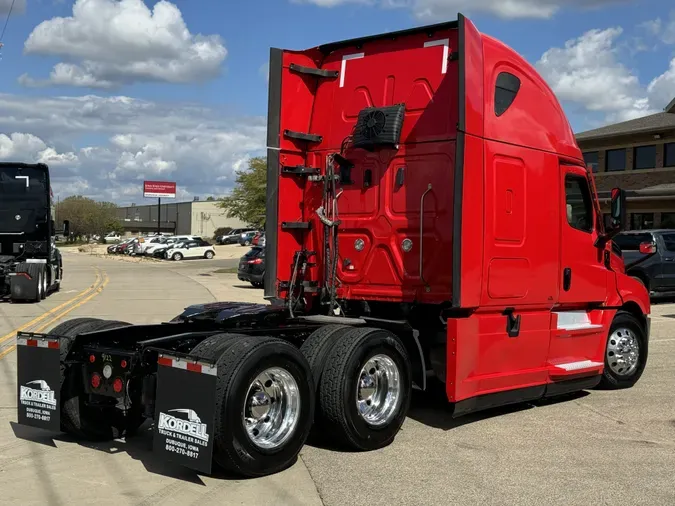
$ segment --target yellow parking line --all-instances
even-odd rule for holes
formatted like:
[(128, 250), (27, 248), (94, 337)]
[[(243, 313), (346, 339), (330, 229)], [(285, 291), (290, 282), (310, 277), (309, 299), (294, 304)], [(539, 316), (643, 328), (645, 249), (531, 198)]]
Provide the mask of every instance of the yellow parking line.
[[(103, 271), (103, 282), (95, 288), (93, 293), (80, 300), (72, 306), (52, 318), (47, 322), (33, 332), (39, 333), (43, 331), (48, 327), (56, 322), (77, 308), (82, 306), (97, 295), (102, 292), (105, 287), (109, 282), (109, 276)], [(15, 343), (0, 353), (0, 360), (16, 348)]]
[(58, 306), (48, 311), (28, 322), (13, 330), (9, 333), (0, 338), (0, 343), (8, 340), (14, 337), (18, 331), (22, 331), (36, 324), (74, 302), (81, 297), (82, 297), (96, 288), (99, 283), (101, 278), (100, 273), (97, 267), (96, 274), (96, 278), (93, 284), (72, 298)]

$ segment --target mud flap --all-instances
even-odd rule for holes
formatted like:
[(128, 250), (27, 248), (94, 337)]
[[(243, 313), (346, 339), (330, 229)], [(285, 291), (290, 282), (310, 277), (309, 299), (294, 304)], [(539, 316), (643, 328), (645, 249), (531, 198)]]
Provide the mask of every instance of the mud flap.
[(17, 335), (17, 383), (18, 423), (55, 432), (60, 432), (60, 361), (59, 338), (20, 332)]
[(215, 365), (200, 361), (184, 356), (160, 354), (158, 360), (157, 386), (153, 450), (170, 461), (206, 474), (211, 474), (215, 427), (214, 421), (215, 415), (216, 386), (217, 378)]

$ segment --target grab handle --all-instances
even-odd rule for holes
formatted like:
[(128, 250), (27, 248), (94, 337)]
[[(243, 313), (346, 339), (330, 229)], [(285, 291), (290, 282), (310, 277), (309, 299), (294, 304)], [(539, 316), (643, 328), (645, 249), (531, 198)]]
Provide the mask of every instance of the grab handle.
[(429, 183), (426, 191), (422, 194), (420, 202), (420, 250), (419, 269), (419, 273), (421, 281), (423, 282), (429, 292), (428, 284), (424, 278), (423, 273), (423, 236), (424, 214), (424, 201), (426, 196), (432, 189), (432, 185), (433, 184)]

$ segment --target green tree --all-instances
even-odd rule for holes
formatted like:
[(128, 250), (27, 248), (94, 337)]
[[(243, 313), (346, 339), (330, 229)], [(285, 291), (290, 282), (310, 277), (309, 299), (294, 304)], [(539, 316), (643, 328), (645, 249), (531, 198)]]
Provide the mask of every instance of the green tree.
[(69, 219), (71, 235), (70, 240), (75, 240), (81, 237), (89, 237), (93, 235), (98, 235), (102, 236), (111, 231), (115, 231), (119, 232), (123, 231), (122, 225), (116, 214), (117, 205), (109, 202), (98, 202), (92, 199), (81, 196), (73, 196), (65, 199), (57, 205), (56, 213), (61, 221)]
[(234, 188), (231, 194), (219, 200), (219, 206), (225, 210), (230, 218), (237, 218), (244, 222), (253, 226), (261, 227), (265, 223), (266, 200), (267, 165), (265, 157), (256, 157), (249, 160), (248, 168), (236, 172), (236, 179)]

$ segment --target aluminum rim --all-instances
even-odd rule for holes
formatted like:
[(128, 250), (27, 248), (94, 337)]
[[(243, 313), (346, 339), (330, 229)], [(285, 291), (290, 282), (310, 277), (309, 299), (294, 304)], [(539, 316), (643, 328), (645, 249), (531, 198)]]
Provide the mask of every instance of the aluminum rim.
[(388, 355), (379, 354), (370, 358), (362, 368), (357, 382), (356, 395), (356, 404), (359, 415), (369, 424), (373, 426), (381, 426), (387, 424), (397, 413), (401, 398), (401, 380), (399, 370), (396, 364)]
[(298, 424), (300, 413), (301, 400), (298, 385), (294, 377), (285, 369), (278, 367), (273, 367), (260, 372), (250, 385), (244, 401), (244, 414), (243, 423), (249, 438), (254, 445), (262, 449), (269, 450), (278, 448), (284, 444), (294, 432)]
[(43, 271), (42, 274), (42, 289), (43, 295), (47, 293), (48, 285), (47, 279), (47, 275), (45, 271)]
[(619, 328), (612, 333), (608, 341), (606, 355), (608, 364), (612, 372), (619, 376), (627, 376), (633, 374), (637, 368), (639, 363), (640, 344), (638, 339), (634, 332), (627, 328)]

